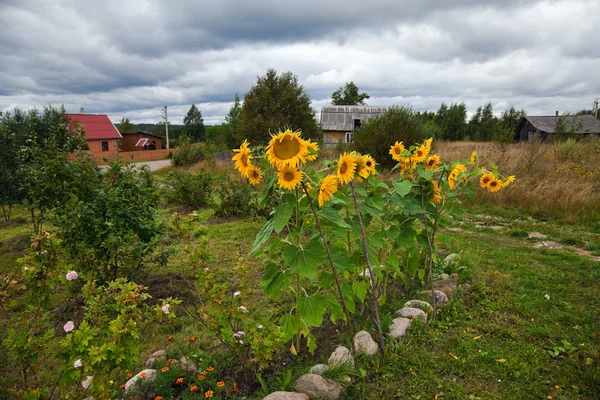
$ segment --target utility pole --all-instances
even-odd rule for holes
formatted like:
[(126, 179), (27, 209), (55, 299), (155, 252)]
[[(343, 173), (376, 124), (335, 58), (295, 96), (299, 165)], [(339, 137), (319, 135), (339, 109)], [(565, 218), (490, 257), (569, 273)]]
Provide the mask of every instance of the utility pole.
[(594, 116), (598, 119), (599, 102), (599, 98), (595, 98), (593, 104), (593, 108)]
[(163, 106), (165, 107), (161, 110), (163, 115), (163, 119), (165, 120), (165, 124), (166, 140), (166, 149), (169, 149), (169, 140), (168, 121), (167, 106)]

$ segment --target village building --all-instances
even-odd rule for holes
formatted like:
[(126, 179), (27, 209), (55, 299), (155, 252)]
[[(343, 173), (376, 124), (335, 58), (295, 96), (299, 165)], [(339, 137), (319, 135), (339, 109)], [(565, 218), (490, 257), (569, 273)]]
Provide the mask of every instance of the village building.
[(593, 134), (600, 135), (600, 120), (591, 115), (583, 115), (561, 116), (557, 112), (555, 116), (526, 116), (522, 118), (517, 127), (515, 134), (515, 140), (520, 141), (531, 141), (535, 138), (544, 141), (558, 134), (569, 134), (584, 137)]
[(348, 143), (352, 142), (352, 135), (354, 131), (358, 130), (363, 122), (374, 116), (382, 116), (388, 109), (388, 107), (367, 106), (354, 105), (350, 106), (326, 106), (322, 108), (320, 122), (323, 133), (323, 148), (332, 148), (336, 146), (340, 143)]
[(85, 139), (91, 153), (94, 158), (101, 157), (109, 157), (116, 156), (119, 148), (119, 141), (123, 138), (118, 130), (110, 120), (107, 115), (99, 114), (65, 114), (69, 119), (69, 127), (74, 130), (78, 126), (82, 126), (85, 133)]
[(126, 152), (140, 151), (155, 150), (159, 150), (163, 148), (163, 138), (159, 136), (143, 132), (137, 131), (139, 132), (121, 132), (122, 137), (120, 145), (120, 150)]

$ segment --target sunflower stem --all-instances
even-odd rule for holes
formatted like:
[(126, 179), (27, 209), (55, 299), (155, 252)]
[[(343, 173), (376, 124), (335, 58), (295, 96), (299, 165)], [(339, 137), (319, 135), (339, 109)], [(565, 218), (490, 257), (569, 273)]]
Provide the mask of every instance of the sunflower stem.
[(433, 263), (433, 249), (432, 240), (429, 231), (427, 215), (425, 211), (424, 194), (424, 190), (422, 185), (420, 182), (421, 200), (421, 204), (423, 212), (423, 216), (429, 252), (428, 267), (428, 272), (430, 281), (431, 291), (431, 297), (433, 304), (433, 320), (436, 321), (437, 310), (437, 306), (433, 286), (432, 261)]
[(377, 284), (376, 277), (370, 262), (366, 236), (358, 201), (353, 182), (351, 180), (350, 185), (352, 191), (353, 199), (361, 231), (362, 240), (367, 267), (371, 278), (371, 290), (373, 310), (372, 318), (376, 328), (379, 346), (383, 353), (386, 351), (385, 342), (381, 327), (378, 305), (377, 292)]
[[(299, 213), (299, 197), (300, 193), (297, 186), (295, 190), (296, 194), (296, 208), (295, 206), (296, 219), (295, 223), (296, 227), (296, 245), (298, 245), (300, 241), (299, 235), (301, 231)], [(298, 273), (296, 273), (296, 311), (299, 319), (300, 317), (300, 311), (299, 307), (300, 301), (300, 277)], [(296, 336), (296, 352), (300, 352), (301, 338), (301, 333), (297, 331)]]
[[(334, 278), (340, 299), (343, 310), (346, 316), (349, 331), (351, 336), (353, 335), (354, 331), (350, 314), (345, 302), (342, 291), (337, 272), (334, 266), (334, 261), (324, 235), (319, 219), (313, 204), (307, 188), (303, 181), (301, 184), (310, 206), (313, 214), (315, 218), (315, 223), (319, 231), (322, 242), (327, 254), (329, 262)], [(354, 341), (352, 341), (353, 354), (356, 354), (356, 350), (354, 345)]]

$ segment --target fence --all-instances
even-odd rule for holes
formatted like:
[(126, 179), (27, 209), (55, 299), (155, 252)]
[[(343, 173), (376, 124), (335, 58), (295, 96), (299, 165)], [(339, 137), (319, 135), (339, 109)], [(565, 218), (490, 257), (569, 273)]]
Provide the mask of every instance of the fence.
[(99, 164), (104, 164), (106, 163), (104, 159), (105, 157), (110, 160), (114, 160), (117, 156), (127, 162), (132, 161), (138, 162), (141, 161), (148, 161), (166, 159), (169, 157), (169, 153), (174, 153), (178, 150), (174, 148), (172, 149), (151, 150), (111, 153), (91, 153), (93, 160)]

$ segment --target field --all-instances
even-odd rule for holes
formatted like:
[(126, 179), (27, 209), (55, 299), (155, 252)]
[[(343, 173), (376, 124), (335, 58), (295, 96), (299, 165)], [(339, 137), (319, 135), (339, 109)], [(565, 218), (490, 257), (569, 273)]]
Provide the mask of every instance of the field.
[[(330, 373), (344, 385), (343, 399), (595, 399), (600, 397), (600, 233), (599, 158), (584, 157), (582, 148), (515, 146), (503, 150), (491, 145), (476, 145), (480, 157), (497, 159), (500, 167), (518, 178), (514, 186), (494, 197), (487, 193), (478, 193), (476, 200), (467, 202), (463, 214), (446, 220), (436, 238), (438, 255), (459, 254), (459, 262), (440, 264), (438, 272), (459, 273), (459, 283), (471, 285), (470, 289), (456, 292), (456, 297), (440, 310), (438, 319), (425, 325), (415, 324), (407, 336), (399, 340), (387, 339), (388, 353), (371, 358), (357, 356), (355, 370)], [(265, 255), (259, 252), (250, 255), (250, 247), (265, 220), (263, 216), (215, 217), (213, 207), (202, 208), (179, 229), (173, 229), (173, 215), (184, 216), (190, 211), (164, 204), (160, 211), (161, 222), (171, 227), (159, 245), (173, 250), (167, 263), (152, 269), (142, 280), (153, 299), (177, 297), (182, 300), (174, 323), (148, 327), (140, 339), (141, 351), (135, 372), (141, 370), (147, 357), (156, 350), (165, 349), (170, 353), (181, 355), (183, 339), (194, 337), (200, 353), (214, 361), (217, 372), (240, 385), (239, 397), (259, 399), (276, 390), (289, 390), (293, 382), (315, 364), (324, 363), (338, 344), (351, 348), (351, 338), (343, 324), (327, 323), (314, 331), (319, 346), (313, 356), (305, 348), (295, 357), (285, 347), (276, 353), (276, 362), (250, 376), (241, 371), (232, 372), (223, 347), (195, 315), (193, 310), (207, 305), (195, 289), (196, 277), (206, 268), (223, 278), (230, 288), (240, 289), (251, 320), (278, 319), (292, 300), (285, 296), (274, 300), (264, 295), (261, 286)], [(0, 223), (0, 273), (8, 275), (17, 270), (16, 261), (29, 247), (30, 226), (25, 209), (16, 208), (11, 221)], [(397, 284), (381, 310), (384, 331), (390, 323), (396, 310), (423, 290), (419, 281), (408, 285)], [(0, 367), (0, 398), (12, 398), (16, 394), (10, 390), (19, 374), (7, 363)], [(438, 152), (445, 159), (467, 158), (474, 144), (439, 144)], [(207, 171), (216, 176), (231, 172), (231, 166), (205, 162), (188, 169), (192, 171)], [(17, 297), (4, 303), (10, 314), (17, 314), (24, 306)], [(152, 174), (160, 186), (167, 182), (170, 169)], [(115, 392), (126, 379), (124, 370), (113, 376)], [(359, 324), (370, 327), (365, 315), (358, 315)], [(57, 321), (67, 309), (56, 307)], [(350, 375), (350, 383), (341, 378)], [(266, 244), (276, 243), (275, 237)]]

